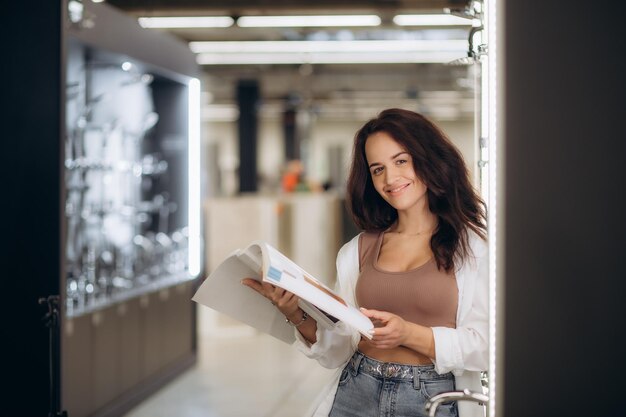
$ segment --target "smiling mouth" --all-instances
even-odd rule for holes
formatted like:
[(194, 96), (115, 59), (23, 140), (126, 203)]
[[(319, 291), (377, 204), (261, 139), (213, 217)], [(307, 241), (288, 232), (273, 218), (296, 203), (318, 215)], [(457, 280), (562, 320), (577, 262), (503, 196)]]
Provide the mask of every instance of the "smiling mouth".
[(399, 186), (392, 189), (389, 189), (388, 188), (387, 193), (391, 194), (395, 194), (400, 192), (407, 188), (409, 184), (405, 184), (400, 186)]

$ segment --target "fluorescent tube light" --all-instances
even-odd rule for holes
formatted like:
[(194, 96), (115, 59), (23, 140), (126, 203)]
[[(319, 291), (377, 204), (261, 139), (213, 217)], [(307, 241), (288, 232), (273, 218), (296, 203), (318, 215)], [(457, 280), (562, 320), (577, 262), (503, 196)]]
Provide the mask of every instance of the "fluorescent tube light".
[(255, 53), (298, 53), (331, 52), (338, 53), (361, 52), (369, 53), (388, 52), (404, 52), (443, 51), (460, 52), (465, 55), (467, 48), (467, 40), (357, 40), (355, 41), (197, 41), (188, 43), (190, 48), (194, 53), (217, 53), (232, 54)]
[(465, 54), (467, 47), (467, 40), (399, 40), (392, 41), (364, 40), (362, 41), (243, 41), (189, 42), (190, 49), (197, 54), (197, 63), (203, 65), (235, 65), (258, 64), (298, 64), (309, 63), (313, 64), (424, 63), (447, 63)]
[(145, 28), (223, 28), (232, 26), (234, 23), (234, 19), (227, 16), (188, 16), (186, 17), (142, 17), (138, 18), (138, 21), (141, 26)]
[(393, 22), (397, 25), (402, 26), (472, 26), (474, 20), (446, 14), (415, 14), (413, 15), (397, 15), (393, 18)]
[(195, 277), (200, 273), (201, 269), (202, 234), (201, 225), (201, 209), (200, 156), (201, 152), (200, 147), (200, 114), (201, 106), (200, 97), (201, 93), (200, 88), (200, 81), (193, 77), (188, 84), (188, 200), (188, 271), (191, 277)]
[(341, 27), (362, 26), (378, 26), (382, 23), (380, 17), (373, 15), (304, 15), (302, 16), (243, 16), (238, 18), (237, 25), (241, 27), (332, 27), (337, 26)]
[(499, 19), (502, 14), (502, 10), (495, 0), (485, 0), (485, 23), (488, 49), (487, 62), (488, 69), (487, 80), (487, 99), (488, 151), (489, 155), (488, 174), (489, 189), (488, 202), (488, 216), (489, 286), (489, 394), (488, 415), (495, 416), (504, 408), (497, 401), (502, 397), (500, 364), (504, 362), (497, 354), (501, 352), (504, 337), (502, 319), (503, 307), (499, 304), (503, 299), (503, 293), (500, 287), (504, 280), (499, 274), (504, 272), (505, 259), (501, 259), (500, 255), (504, 253), (503, 247), (506, 243), (504, 237), (504, 227), (505, 223), (503, 218), (506, 214), (503, 205), (504, 198), (503, 194), (505, 179), (505, 172), (500, 162), (504, 155), (505, 141), (503, 125), (504, 112), (500, 113), (503, 106), (499, 100), (505, 95), (500, 85), (505, 69), (501, 65), (504, 60), (499, 54), (500, 42), (498, 35), (503, 33), (504, 21)]
[(458, 57), (458, 53), (448, 52), (429, 52), (413, 53), (399, 52), (370, 54), (362, 52), (356, 53), (347, 52), (342, 54), (334, 53), (282, 54), (278, 53), (264, 54), (234, 54), (230, 55), (209, 53), (198, 54), (196, 60), (199, 65), (251, 65), (256, 64), (260, 65), (283, 64), (391, 64), (414, 63), (447, 63)]

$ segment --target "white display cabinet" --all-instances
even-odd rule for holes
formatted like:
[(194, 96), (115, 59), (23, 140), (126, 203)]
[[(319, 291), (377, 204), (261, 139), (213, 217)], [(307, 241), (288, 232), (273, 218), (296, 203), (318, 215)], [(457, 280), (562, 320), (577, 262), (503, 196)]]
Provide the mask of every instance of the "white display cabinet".
[(191, 298), (202, 270), (202, 251), (200, 169), (200, 86), (195, 58), (185, 43), (165, 34), (141, 28), (134, 19), (103, 3), (63, 2), (66, 13), (63, 31), (61, 188), (62, 198), (61, 280), (60, 389), (61, 408), (74, 417), (120, 415), (196, 362), (196, 314)]
[(70, 36), (67, 43), (65, 152), (66, 228), (66, 314), (70, 317), (78, 316), (139, 295), (189, 280), (197, 277), (199, 256), (198, 187), (199, 170), (194, 141), (198, 141), (198, 122), (193, 97), (199, 97), (198, 83), (195, 78), (166, 72), (125, 54), (109, 52)]

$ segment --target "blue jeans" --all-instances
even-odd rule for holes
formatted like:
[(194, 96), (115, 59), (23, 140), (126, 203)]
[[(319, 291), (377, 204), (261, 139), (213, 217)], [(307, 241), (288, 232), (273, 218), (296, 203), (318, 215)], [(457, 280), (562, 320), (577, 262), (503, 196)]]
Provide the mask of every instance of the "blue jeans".
[[(370, 358), (357, 351), (352, 357), (342, 372), (334, 402), (329, 417), (428, 417), (425, 406), (429, 398), (441, 392), (455, 390), (455, 379), (451, 373), (440, 375), (434, 369), (434, 365), (420, 365), (414, 366), (383, 362)], [(459, 417), (456, 402), (439, 405), (436, 417)]]

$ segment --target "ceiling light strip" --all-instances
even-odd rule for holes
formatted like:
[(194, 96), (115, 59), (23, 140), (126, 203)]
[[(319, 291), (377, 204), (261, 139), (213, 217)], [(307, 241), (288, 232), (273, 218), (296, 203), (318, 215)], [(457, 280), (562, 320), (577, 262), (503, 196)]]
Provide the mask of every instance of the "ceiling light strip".
[(361, 41), (212, 41), (190, 42), (189, 47), (194, 53), (226, 53), (230, 54), (265, 53), (299, 53), (332, 52), (340, 53), (355, 52), (375, 53), (398, 52), (422, 52), (426, 51), (441, 52), (452, 52), (465, 54), (467, 49), (467, 40), (397, 40), (391, 41), (369, 40)]
[(457, 58), (461, 52), (424, 51), (420, 52), (407, 52), (369, 53), (356, 53), (352, 52), (336, 53), (270, 53), (266, 54), (260, 53), (233, 54), (215, 53), (202, 53), (197, 55), (196, 60), (199, 65), (242, 65), (265, 64), (362, 64), (391, 64), (414, 63), (447, 63)]
[(191, 16), (181, 17), (142, 17), (138, 18), (139, 24), (144, 28), (224, 28), (232, 26), (234, 23), (234, 19), (228, 16)]
[[(361, 27), (375, 27), (381, 25), (381, 18), (376, 15), (303, 15), (299, 16), (240, 16), (236, 22), (239, 27)], [(159, 17), (138, 17), (139, 24), (145, 28), (226, 28), (235, 25), (235, 19), (229, 16), (163, 16)], [(446, 14), (404, 14), (394, 16), (393, 21), (398, 26), (472, 26), (474, 20)]]
[(397, 15), (393, 18), (393, 22), (397, 25), (402, 26), (472, 26), (473, 22), (472, 19), (468, 19), (452, 15), (444, 14), (405, 14), (401, 15)]
[(379, 26), (382, 20), (376, 15), (304, 15), (302, 16), (243, 16), (238, 18), (237, 25), (241, 27), (343, 27), (366, 26)]

